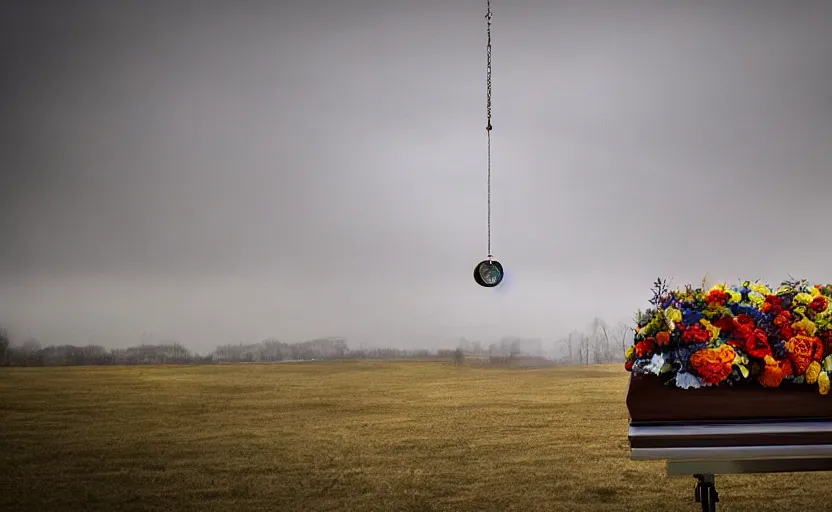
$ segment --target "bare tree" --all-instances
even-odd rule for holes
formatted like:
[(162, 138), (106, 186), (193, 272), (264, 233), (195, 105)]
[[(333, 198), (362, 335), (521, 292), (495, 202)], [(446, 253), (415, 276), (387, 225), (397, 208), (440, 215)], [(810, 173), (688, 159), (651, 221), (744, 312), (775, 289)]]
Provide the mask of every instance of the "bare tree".
[(631, 342), (634, 331), (632, 327), (622, 322), (619, 322), (616, 327), (613, 335), (615, 342), (617, 353), (615, 359), (618, 360), (622, 360), (627, 349)]
[(581, 349), (582, 345), (582, 334), (577, 331), (571, 331), (567, 339), (568, 347), (568, 359), (570, 364), (575, 364), (575, 354), (578, 358), (578, 363), (583, 363), (583, 353)]
[(609, 329), (606, 323), (600, 317), (595, 317), (590, 325), (589, 344), (588, 348), (591, 352), (593, 361), (596, 364), (607, 362), (609, 357)]

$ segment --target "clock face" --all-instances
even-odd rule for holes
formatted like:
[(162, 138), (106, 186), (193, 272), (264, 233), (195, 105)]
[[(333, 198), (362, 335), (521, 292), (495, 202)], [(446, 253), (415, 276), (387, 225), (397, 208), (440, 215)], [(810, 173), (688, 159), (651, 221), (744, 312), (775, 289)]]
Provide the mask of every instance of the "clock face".
[(486, 287), (493, 287), (498, 285), (503, 279), (503, 267), (498, 261), (490, 260), (485, 260), (478, 264), (474, 271), (474, 276), (475, 282), (481, 286)]

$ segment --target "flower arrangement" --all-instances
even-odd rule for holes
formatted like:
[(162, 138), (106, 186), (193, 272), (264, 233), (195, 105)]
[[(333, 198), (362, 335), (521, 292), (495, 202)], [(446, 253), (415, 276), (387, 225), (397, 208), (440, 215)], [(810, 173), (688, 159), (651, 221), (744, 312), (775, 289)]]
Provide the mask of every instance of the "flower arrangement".
[(756, 382), (765, 387), (775, 388), (787, 383), (817, 386), (820, 394), (829, 394), (832, 365), (832, 285), (809, 285), (807, 281), (785, 281), (776, 291), (759, 282), (743, 282), (740, 286), (716, 285), (705, 291), (704, 286), (695, 289), (689, 285), (682, 289), (669, 290), (666, 281), (659, 279), (654, 284), (651, 308), (637, 314), (634, 342), (627, 350), (625, 368), (633, 373), (657, 375), (664, 383), (686, 389), (713, 386), (746, 384)]

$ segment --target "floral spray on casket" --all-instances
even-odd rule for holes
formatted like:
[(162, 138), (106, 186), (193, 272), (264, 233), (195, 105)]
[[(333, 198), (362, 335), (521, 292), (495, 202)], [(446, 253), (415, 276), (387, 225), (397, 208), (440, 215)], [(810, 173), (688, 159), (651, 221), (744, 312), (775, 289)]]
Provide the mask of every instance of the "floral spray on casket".
[(691, 285), (671, 291), (663, 279), (654, 282), (652, 308), (637, 314), (634, 342), (627, 350), (625, 368), (633, 373), (656, 375), (666, 384), (686, 389), (713, 386), (758, 383), (763, 386), (773, 388), (789, 383), (817, 386), (820, 394), (829, 394), (832, 362), (832, 285), (811, 285), (806, 281), (785, 281), (775, 291), (764, 283), (747, 281), (738, 286), (719, 284), (708, 289), (704, 286), (694, 289)]

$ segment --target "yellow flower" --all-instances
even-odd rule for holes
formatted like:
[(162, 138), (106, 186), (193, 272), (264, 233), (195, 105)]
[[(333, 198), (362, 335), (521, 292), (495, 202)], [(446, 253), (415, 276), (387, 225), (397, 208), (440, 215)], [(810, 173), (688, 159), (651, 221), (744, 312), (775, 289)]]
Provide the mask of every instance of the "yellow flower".
[(665, 311), (666, 319), (672, 322), (677, 323), (682, 322), (683, 316), (681, 310), (674, 308), (669, 308)]
[(660, 329), (661, 323), (661, 319), (660, 315), (655, 315), (647, 325), (643, 327), (642, 334), (646, 337), (650, 337), (655, 335)]
[(792, 328), (798, 331), (804, 332), (807, 336), (814, 336), (817, 327), (812, 321), (805, 317), (800, 320), (791, 324)]
[(817, 380), (819, 389), (821, 395), (828, 395), (830, 388), (830, 379), (828, 373), (824, 371), (820, 373)]
[(714, 341), (718, 339), (720, 332), (720, 328), (716, 327), (712, 323), (705, 319), (701, 319), (700, 322), (703, 327), (711, 334), (711, 341)]
[(753, 283), (749, 285), (749, 288), (753, 291), (764, 296), (769, 294), (770, 296), (771, 292), (765, 285), (758, 283)]
[(765, 297), (758, 292), (750, 292), (748, 297), (750, 302), (759, 309), (765, 302)]
[[(749, 363), (749, 358), (746, 356), (741, 356), (738, 352), (735, 357), (735, 359), (732, 364), (735, 365), (739, 366), (744, 365)], [(771, 356), (765, 356), (767, 358)]]
[(806, 371), (805, 376), (805, 381), (809, 384), (813, 384), (818, 381), (819, 376), (821, 372), (821, 366), (819, 362), (813, 361), (809, 366)]
[(633, 347), (632, 345), (628, 347), (625, 353), (625, 357), (627, 360), (631, 359), (632, 356), (634, 352), (634, 345)]
[(795, 295), (793, 299), (793, 303), (796, 303), (804, 305), (808, 305), (812, 301), (812, 297), (810, 294), (801, 292)]
[(742, 300), (742, 296), (739, 292), (731, 290), (728, 291), (728, 292), (730, 296), (730, 302), (740, 303)]
[(822, 295), (819, 289), (814, 287), (813, 286), (810, 290), (810, 295), (811, 293), (812, 298), (815, 298)]

